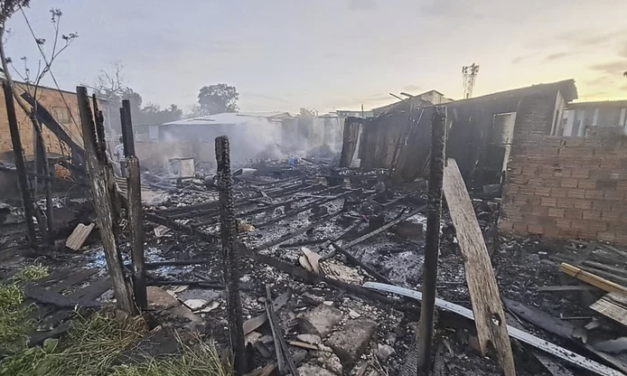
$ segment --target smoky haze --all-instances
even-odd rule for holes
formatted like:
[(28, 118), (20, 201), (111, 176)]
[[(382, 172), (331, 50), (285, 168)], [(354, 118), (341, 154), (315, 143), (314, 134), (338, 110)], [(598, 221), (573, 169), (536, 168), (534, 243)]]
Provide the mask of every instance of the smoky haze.
[(215, 164), (215, 154), (214, 141), (217, 136), (225, 135), (229, 137), (231, 149), (231, 162), (239, 164), (254, 160), (279, 160), (291, 157), (331, 157), (341, 149), (342, 126), (337, 118), (327, 119), (316, 118), (304, 124), (295, 119), (291, 119), (283, 123), (270, 121), (263, 118), (252, 117), (239, 124), (215, 124), (197, 125), (192, 122), (188, 125), (162, 125), (160, 131), (160, 141), (147, 142), (147, 147), (151, 148), (151, 156), (157, 154), (160, 158), (158, 165), (166, 167), (170, 159), (179, 158), (194, 158), (196, 162), (207, 163), (213, 168)]

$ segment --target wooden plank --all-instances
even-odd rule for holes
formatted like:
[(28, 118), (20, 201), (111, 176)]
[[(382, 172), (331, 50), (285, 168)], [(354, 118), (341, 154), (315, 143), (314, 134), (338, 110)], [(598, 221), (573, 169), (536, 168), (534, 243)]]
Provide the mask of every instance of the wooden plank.
[(87, 226), (81, 223), (79, 223), (65, 243), (66, 247), (72, 250), (77, 251), (82, 247), (87, 238), (91, 233), (95, 226), (95, 224), (93, 223)]
[(619, 249), (615, 247), (608, 245), (601, 245), (601, 247), (611, 251), (623, 257), (627, 260), (627, 251)]
[(443, 189), (451, 217), (454, 225), (461, 250), (464, 256), (466, 277), (469, 288), (481, 352), (485, 355), (489, 341), (493, 343), (506, 376), (515, 375), (515, 366), (503, 308), (498, 288), (486, 245), (464, 182), (455, 160), (448, 158), (448, 163), (444, 170), (444, 182)]
[(66, 289), (84, 281), (99, 271), (98, 269), (88, 269), (80, 271), (74, 273), (50, 288), (49, 291), (59, 293), (63, 292)]
[(627, 373), (627, 364), (621, 359), (597, 350), (595, 347), (587, 343), (582, 343), (578, 340), (574, 338), (572, 334), (575, 328), (575, 326), (567, 322), (558, 319), (534, 307), (528, 306), (518, 302), (515, 302), (504, 299), (506, 305), (508, 309), (527, 321), (551, 333), (573, 342), (577, 345), (596, 355), (623, 372)]
[[(525, 332), (511, 326), (507, 326), (508, 332), (511, 337), (561, 359), (570, 364), (603, 376), (626, 376), (622, 373), (585, 357)], [(373, 282), (367, 282), (362, 287), (400, 295), (420, 301), (422, 300), (422, 293), (412, 290), (400, 287)], [(472, 311), (464, 307), (436, 298), (436, 306), (447, 311), (453, 312), (474, 321), (474, 316)]]
[(32, 285), (30, 286), (26, 286), (25, 291), (25, 297), (38, 301), (45, 304), (50, 304), (60, 308), (73, 308), (77, 306), (89, 308), (96, 308), (102, 305), (98, 302), (82, 299), (75, 299), (71, 297), (52, 292), (41, 287)]
[(591, 305), (590, 308), (595, 311), (627, 327), (627, 296), (621, 293), (613, 292), (606, 295), (596, 302)]
[[(260, 327), (267, 321), (267, 313), (264, 312), (260, 315), (245, 321), (243, 324), (244, 335), (246, 335)], [(290, 292), (285, 292), (274, 299), (273, 308), (275, 312), (281, 309), (286, 304), (290, 297)]]
[(549, 285), (547, 286), (539, 286), (536, 291), (541, 292), (573, 292), (590, 291), (594, 291), (596, 287), (585, 285)]
[(588, 284), (596, 287), (607, 292), (618, 292), (627, 293), (627, 288), (593, 274), (575, 266), (571, 265), (567, 263), (560, 263), (560, 270), (566, 274), (578, 279), (579, 280)]

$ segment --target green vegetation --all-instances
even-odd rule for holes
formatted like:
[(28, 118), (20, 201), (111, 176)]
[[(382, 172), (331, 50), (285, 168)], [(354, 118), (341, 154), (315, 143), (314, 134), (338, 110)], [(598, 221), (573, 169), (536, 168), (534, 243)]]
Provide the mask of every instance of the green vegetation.
[(196, 341), (191, 345), (182, 345), (182, 352), (176, 355), (172, 355), (140, 365), (116, 367), (111, 376), (229, 376), (233, 375), (232, 367), (229, 362), (223, 360), (213, 344), (207, 344), (200, 341)]
[(181, 351), (176, 354), (163, 356), (137, 365), (119, 365), (115, 362), (124, 351), (140, 340), (146, 333), (145, 321), (141, 318), (117, 319), (113, 312), (103, 312), (94, 314), (89, 317), (78, 317), (69, 333), (60, 340), (52, 339), (46, 340), (42, 346), (27, 347), (28, 334), (34, 330), (36, 323), (31, 317), (35, 307), (24, 305), (23, 284), (28, 281), (47, 276), (47, 270), (38, 265), (22, 269), (9, 283), (0, 284), (0, 354), (4, 354), (0, 361), (0, 376), (154, 376), (229, 376), (233, 374), (231, 363), (222, 358), (214, 345), (205, 343), (200, 339), (196, 339), (190, 344), (180, 343)]
[(23, 305), (24, 297), (21, 285), (24, 283), (47, 276), (48, 273), (47, 268), (39, 265), (32, 265), (26, 267), (21, 270), (7, 283), (0, 284), (0, 354), (4, 354), (13, 352), (23, 348), (27, 345), (28, 339), (28, 334), (34, 330), (36, 322), (31, 317), (34, 310), (33, 306)]
[(22, 283), (44, 278), (44, 277), (48, 276), (48, 268), (38, 264), (33, 265), (29, 265), (20, 270), (12, 279), (13, 282)]

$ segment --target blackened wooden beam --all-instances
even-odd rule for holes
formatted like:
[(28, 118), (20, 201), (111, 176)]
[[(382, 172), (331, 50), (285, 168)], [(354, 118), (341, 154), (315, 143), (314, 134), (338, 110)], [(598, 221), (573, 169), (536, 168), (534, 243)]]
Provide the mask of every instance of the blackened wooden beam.
[(431, 122), (431, 155), (429, 177), (427, 220), (425, 255), (423, 267), (423, 294), (420, 323), (418, 334), (418, 375), (428, 375), (430, 371), (430, 364), (433, 333), (434, 312), (436, 293), (437, 272), (440, 241), (443, 177), (444, 173), (445, 131), (446, 116), (444, 107), (435, 107)]
[(237, 374), (242, 375), (249, 371), (247, 361), (243, 327), (243, 317), (239, 283), (240, 277), (240, 261), (239, 249), (234, 246), (237, 234), (230, 163), (230, 145), (227, 136), (216, 137), (215, 143), (220, 207), (221, 229), (221, 237), (223, 257), (224, 277), (227, 289), (227, 315), (229, 323), (229, 329), (231, 344), (235, 357), (235, 369)]
[(4, 80), (3, 86), (9, 126), (16, 168), (18, 173), (18, 179), (24, 207), (30, 243), (33, 244), (37, 243), (35, 226), (33, 218), (35, 210), (33, 200), (29, 190), (21, 140), (13, 96), (12, 89), (8, 83)]
[(102, 161), (98, 157), (96, 127), (86, 87), (78, 86), (77, 91), (77, 96), (83, 136), (85, 147), (85, 155), (87, 168), (94, 207), (96, 211), (100, 237), (103, 244), (108, 271), (111, 277), (115, 297), (119, 308), (133, 315), (137, 312), (134, 304), (131, 290), (127, 284), (124, 276), (121, 256), (116, 244), (113, 228), (114, 214), (111, 193), (109, 189), (109, 176)]
[(124, 147), (124, 151), (127, 163), (127, 168), (129, 215), (131, 239), (131, 253), (134, 297), (137, 305), (143, 310), (148, 308), (147, 298), (145, 264), (144, 245), (143, 210), (142, 204), (140, 163), (135, 152), (134, 133), (132, 121), (131, 109), (129, 100), (122, 100), (121, 119)]

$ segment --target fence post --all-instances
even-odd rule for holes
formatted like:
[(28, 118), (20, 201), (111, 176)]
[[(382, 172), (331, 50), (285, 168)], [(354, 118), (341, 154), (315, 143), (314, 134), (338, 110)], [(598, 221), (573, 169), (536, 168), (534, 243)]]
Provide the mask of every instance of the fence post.
[(424, 269), (423, 297), (421, 307), (420, 325), (418, 335), (418, 375), (428, 375), (430, 370), (431, 349), (433, 334), (433, 322), (436, 293), (436, 286), (438, 261), (440, 241), (440, 229), (444, 164), (446, 121), (445, 109), (441, 107), (435, 107), (431, 122), (431, 152), (428, 191), (428, 204), (426, 238)]
[(232, 188), (232, 180), (230, 164), (230, 147), (227, 135), (215, 138), (215, 146), (219, 187), (220, 216), (221, 220), (221, 238), (223, 253), (223, 263), (227, 294), (227, 316), (228, 316), (231, 345), (235, 355), (235, 362), (236, 372), (241, 375), (249, 371), (245, 354), (242, 310), (239, 281), (239, 248), (234, 246), (236, 238), (236, 229), (234, 203)]
[(114, 293), (119, 308), (131, 314), (135, 314), (136, 310), (131, 292), (125, 280), (122, 265), (122, 259), (116, 244), (113, 228), (113, 219), (114, 213), (110, 188), (111, 182), (111, 176), (106, 170), (107, 158), (102, 152), (104, 140), (98, 140), (97, 135), (102, 133), (97, 129), (86, 88), (79, 85), (76, 90), (85, 149), (85, 157), (91, 192), (94, 205), (96, 212), (100, 235), (104, 250), (108, 270), (111, 277)]
[(16, 113), (12, 90), (8, 83), (4, 80), (3, 86), (10, 132), (16, 167), (18, 174), (18, 179), (22, 196), (29, 236), (30, 243), (34, 245), (37, 241), (36, 236), (36, 231), (33, 218), (34, 214), (34, 204), (29, 189), (25, 165), (23, 157), (23, 152)]
[(127, 164), (128, 194), (128, 199), (129, 207), (128, 214), (131, 227), (131, 253), (133, 273), (133, 288), (136, 304), (142, 309), (147, 309), (147, 297), (144, 246), (143, 212), (141, 192), (141, 184), (140, 163), (135, 153), (133, 128), (131, 114), (130, 103), (127, 99), (122, 101), (121, 117), (122, 131), (124, 143), (124, 150)]

